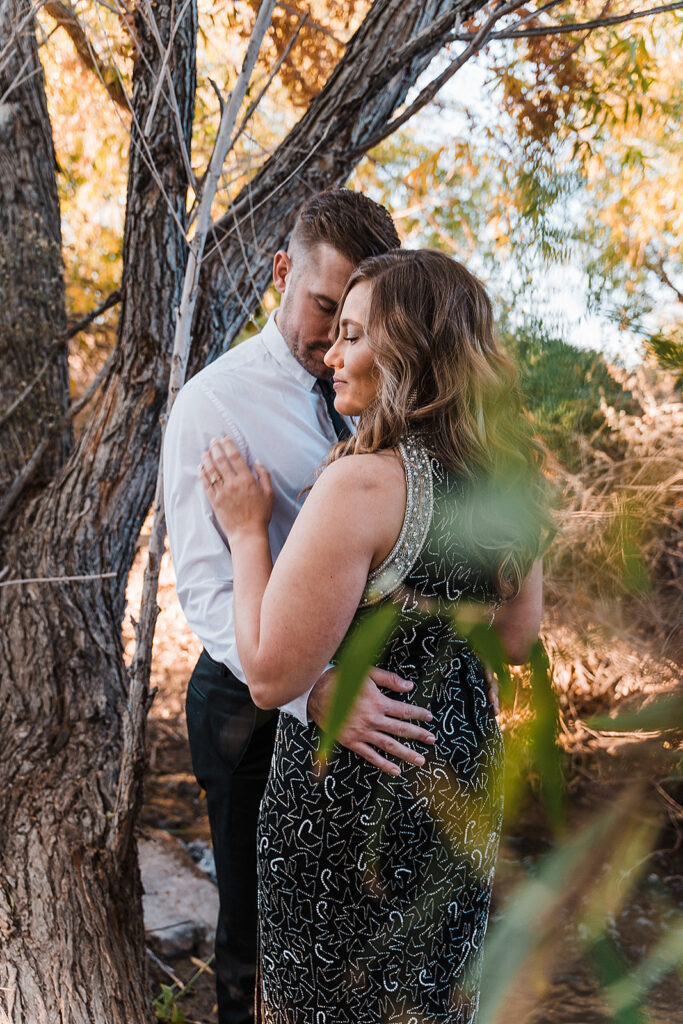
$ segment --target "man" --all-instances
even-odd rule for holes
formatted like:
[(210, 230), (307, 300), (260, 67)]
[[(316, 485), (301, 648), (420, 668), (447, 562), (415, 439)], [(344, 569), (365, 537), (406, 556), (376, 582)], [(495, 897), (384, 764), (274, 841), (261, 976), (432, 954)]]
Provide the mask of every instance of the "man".
[[(275, 501), (269, 536), (274, 559), (282, 548), (298, 511), (302, 492), (311, 485), (332, 444), (348, 428), (332, 406), (331, 372), (323, 362), (335, 309), (351, 271), (364, 258), (401, 246), (388, 212), (365, 196), (338, 188), (311, 197), (300, 212), (287, 250), (275, 253), (272, 277), (282, 302), (260, 333), (218, 359), (183, 387), (170, 416), (164, 444), (165, 506), (179, 599), (189, 623), (205, 646), (189, 683), (186, 708), (193, 769), (207, 797), (220, 900), (216, 940), (216, 980), (220, 1024), (245, 1024), (251, 1019), (256, 955), (256, 823), (273, 749), (277, 712), (262, 712), (252, 703), (238, 659), (234, 629), (230, 553), (199, 482), (198, 462), (213, 438), (229, 434), (250, 466), (257, 459), (271, 472)], [(391, 768), (386, 753), (415, 763), (417, 754), (399, 739), (429, 742), (427, 711), (391, 699), (377, 687), (403, 692), (413, 685), (375, 668), (371, 673), (339, 741), (384, 771)], [(281, 710), (321, 725), (335, 673), (329, 669), (309, 693)]]

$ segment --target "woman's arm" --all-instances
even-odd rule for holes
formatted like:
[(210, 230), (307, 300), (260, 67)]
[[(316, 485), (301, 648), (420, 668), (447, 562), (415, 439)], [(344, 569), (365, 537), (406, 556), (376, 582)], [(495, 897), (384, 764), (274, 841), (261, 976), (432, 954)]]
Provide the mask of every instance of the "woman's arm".
[(518, 594), (499, 608), (494, 618), (494, 627), (499, 637), (506, 660), (512, 664), (523, 664), (529, 659), (531, 647), (539, 634), (542, 604), (542, 563), (539, 558), (533, 565), (529, 573), (522, 583)]
[[(374, 557), (389, 550), (399, 532), (403, 515), (397, 483), (402, 477), (384, 456), (351, 456), (334, 463), (323, 472), (310, 493), (273, 568), (267, 533), (272, 498), (268, 473), (258, 465), (256, 479), (230, 442), (225, 442), (223, 455), (214, 444), (211, 449), (212, 462), (203, 469), (202, 478), (216, 513), (228, 537), (233, 561), (235, 622), (238, 651), (253, 700), (261, 708), (275, 708), (306, 691), (317, 681), (342, 641), (360, 601)], [(211, 486), (210, 480), (217, 477), (224, 481)]]

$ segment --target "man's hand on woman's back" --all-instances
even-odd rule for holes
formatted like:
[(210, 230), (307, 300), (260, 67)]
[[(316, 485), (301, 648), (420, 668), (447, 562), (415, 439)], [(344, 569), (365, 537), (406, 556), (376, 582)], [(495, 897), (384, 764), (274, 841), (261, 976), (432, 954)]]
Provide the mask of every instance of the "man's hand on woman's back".
[[(411, 764), (420, 765), (424, 762), (424, 756), (399, 741), (412, 740), (430, 746), (434, 743), (434, 735), (420, 723), (429, 723), (433, 717), (428, 709), (394, 699), (386, 695), (383, 690), (405, 693), (413, 689), (413, 684), (390, 672), (374, 667), (370, 672), (338, 737), (338, 742), (361, 756), (371, 764), (390, 774), (400, 774), (400, 767), (386, 758), (385, 753)], [(308, 712), (311, 719), (321, 728), (324, 724), (327, 709), (336, 678), (335, 669), (328, 669), (315, 685), (308, 699)]]

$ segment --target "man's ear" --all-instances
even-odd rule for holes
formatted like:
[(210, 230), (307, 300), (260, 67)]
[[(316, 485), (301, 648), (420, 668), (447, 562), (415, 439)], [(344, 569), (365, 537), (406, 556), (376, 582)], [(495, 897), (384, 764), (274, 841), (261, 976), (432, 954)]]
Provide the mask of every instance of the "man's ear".
[(285, 293), (287, 280), (292, 270), (292, 262), (285, 250), (278, 250), (275, 255), (273, 265), (273, 283), (277, 291), (282, 295)]

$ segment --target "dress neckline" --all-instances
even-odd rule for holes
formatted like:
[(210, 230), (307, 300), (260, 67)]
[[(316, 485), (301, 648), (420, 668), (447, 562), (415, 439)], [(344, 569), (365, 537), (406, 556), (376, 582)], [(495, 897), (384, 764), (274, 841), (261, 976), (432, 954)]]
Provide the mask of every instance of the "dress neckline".
[(420, 436), (411, 433), (403, 437), (398, 445), (406, 479), (406, 506), (402, 527), (396, 542), (386, 558), (369, 574), (361, 603), (362, 607), (376, 604), (396, 591), (415, 564), (424, 544), (433, 517), (433, 485), (430, 456)]

